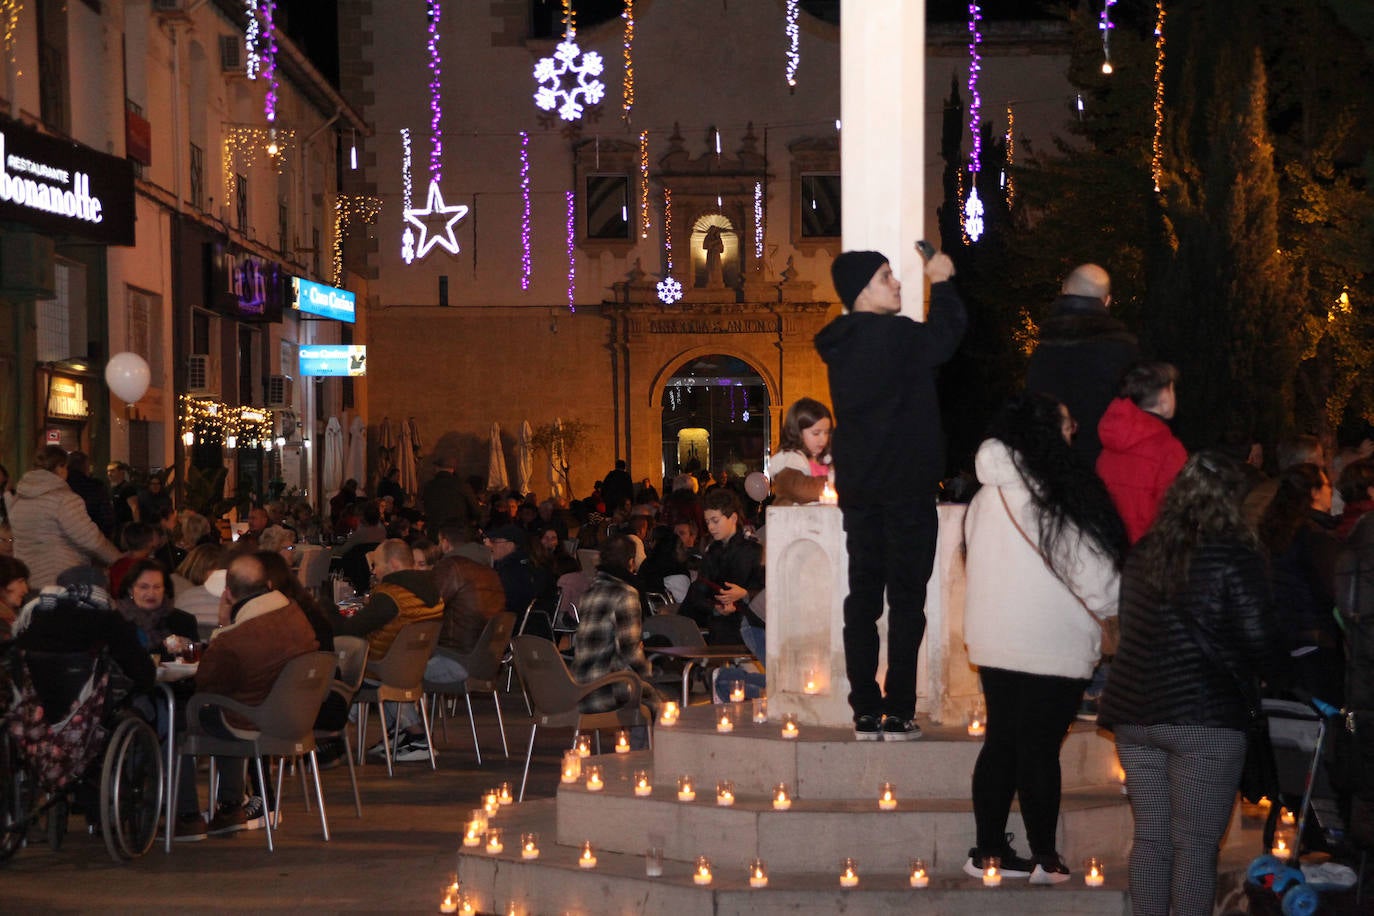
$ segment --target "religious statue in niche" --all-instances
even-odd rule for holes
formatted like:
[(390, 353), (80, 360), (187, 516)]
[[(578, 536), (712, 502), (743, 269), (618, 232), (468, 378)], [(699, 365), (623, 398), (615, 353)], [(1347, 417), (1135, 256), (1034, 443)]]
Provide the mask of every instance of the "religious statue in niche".
[(724, 242), (720, 226), (712, 225), (707, 229), (703, 241), (703, 248), (705, 252), (707, 277), (706, 284), (707, 288), (717, 289), (724, 287), (724, 278), (722, 262), (722, 256), (724, 249)]

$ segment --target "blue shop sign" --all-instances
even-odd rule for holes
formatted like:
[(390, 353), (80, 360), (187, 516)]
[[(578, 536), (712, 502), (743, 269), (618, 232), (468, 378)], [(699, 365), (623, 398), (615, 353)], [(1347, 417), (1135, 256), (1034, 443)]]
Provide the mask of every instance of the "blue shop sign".
[(292, 277), (294, 295), (294, 308), (304, 313), (349, 323), (355, 322), (356, 293), (332, 287), (302, 278)]
[(357, 377), (366, 375), (366, 345), (301, 345), (298, 354), (300, 371), (303, 376)]

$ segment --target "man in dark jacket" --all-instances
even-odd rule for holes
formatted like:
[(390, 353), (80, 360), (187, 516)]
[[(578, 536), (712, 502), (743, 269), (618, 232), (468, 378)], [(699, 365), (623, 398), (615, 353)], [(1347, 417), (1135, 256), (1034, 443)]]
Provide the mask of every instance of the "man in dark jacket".
[(514, 524), (502, 524), (487, 531), (484, 543), (491, 551), (493, 567), (500, 578), (505, 594), (506, 610), (513, 612), (522, 618), (533, 599), (545, 590), (545, 574), (531, 562), (528, 552), (528, 536), (525, 530)]
[(480, 510), (475, 496), (468, 484), (456, 476), (456, 460), (450, 456), (442, 456), (436, 459), (437, 474), (423, 487), (421, 498), (422, 506), (431, 527), (437, 527), (453, 521), (472, 528), (476, 525)]
[(1030, 391), (1048, 394), (1066, 405), (1078, 428), (1072, 447), (1093, 467), (1101, 448), (1097, 430), (1100, 419), (1116, 393), (1123, 370), (1139, 359), (1138, 341), (1122, 322), (1107, 313), (1111, 301), (1109, 273), (1096, 264), (1083, 264), (1073, 270), (1065, 280), (1060, 297), (1054, 302), (1050, 316), (1040, 326), (1039, 341), (1028, 365), (1027, 387)]
[(761, 544), (747, 537), (743, 529), (740, 501), (733, 491), (718, 486), (703, 498), (703, 509), (707, 527), (712, 539), (704, 554), (698, 578), (693, 582), (679, 612), (695, 620), (700, 626), (709, 630), (707, 642), (713, 645), (742, 645), (741, 624), (744, 620), (761, 629), (766, 624), (748, 605), (764, 588), (765, 582)]
[[(901, 315), (900, 285), (884, 255), (868, 250), (841, 253), (832, 266), (832, 279), (847, 312), (817, 333), (815, 344), (827, 367), (837, 427), (832, 447), (839, 504), (843, 512), (849, 560), (849, 593), (844, 602), (844, 647), (856, 737), (860, 740), (906, 740), (921, 735), (915, 723), (916, 662), (925, 627), (925, 588), (933, 566), (937, 527), (935, 488), (944, 471), (943, 439), (934, 370), (952, 356), (968, 324), (964, 305), (951, 281), (955, 268), (948, 255), (936, 254), (926, 264), (925, 273), (932, 283), (929, 315), (924, 323)], [(876, 682), (879, 641), (876, 623), (883, 613), (884, 591), (891, 611), (888, 629), (888, 668), (883, 691)]]
[(87, 513), (106, 537), (113, 539), (116, 532), (115, 523), (115, 508), (110, 492), (103, 482), (91, 476), (89, 457), (82, 451), (69, 452), (67, 464), (68, 472), (67, 480), (68, 486), (82, 498), (85, 504)]

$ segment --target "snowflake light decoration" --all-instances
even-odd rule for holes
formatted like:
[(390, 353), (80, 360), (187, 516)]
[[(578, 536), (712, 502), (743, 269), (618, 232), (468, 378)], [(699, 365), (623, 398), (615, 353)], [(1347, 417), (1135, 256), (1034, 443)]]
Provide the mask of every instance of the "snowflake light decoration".
[(985, 208), (978, 194), (976, 187), (972, 187), (964, 208), (965, 220), (964, 226), (969, 238), (975, 242), (983, 235)]
[(678, 301), (682, 298), (682, 286), (680, 282), (673, 277), (669, 276), (655, 284), (660, 301), (666, 304), (672, 304)]
[(533, 70), (535, 80), (541, 84), (533, 97), (540, 110), (551, 111), (556, 108), (562, 120), (571, 121), (579, 120), (584, 111), (584, 105), (597, 105), (605, 95), (605, 84), (597, 78), (603, 72), (604, 64), (601, 55), (594, 51), (582, 52), (575, 41), (575, 33), (570, 30), (563, 41), (558, 44), (553, 57), (540, 59)]

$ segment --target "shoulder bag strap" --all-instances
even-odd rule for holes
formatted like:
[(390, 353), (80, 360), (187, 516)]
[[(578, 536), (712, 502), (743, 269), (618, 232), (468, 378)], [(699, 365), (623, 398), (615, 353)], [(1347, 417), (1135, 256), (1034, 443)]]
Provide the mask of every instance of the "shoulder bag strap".
[(1248, 713), (1253, 719), (1262, 715), (1261, 705), (1258, 697), (1252, 688), (1246, 685), (1232, 667), (1218, 655), (1215, 648), (1202, 632), (1200, 625), (1193, 615), (1187, 613), (1172, 600), (1164, 604), (1176, 617), (1182, 621), (1202, 654), (1213, 666), (1227, 675), (1235, 685), (1248, 708)]
[(1014, 527), (1024, 540), (1041, 559), (1045, 566), (1066, 588), (1086, 613), (1100, 626), (1105, 626), (1105, 619), (1092, 611), (1084, 600), (1066, 583), (1062, 579), (1054, 569), (1049, 559), (1040, 548), (1038, 544), (1032, 540), (1017, 520), (1006, 499), (1002, 488), (998, 485), (997, 490), (1003, 506), (1009, 519)]

